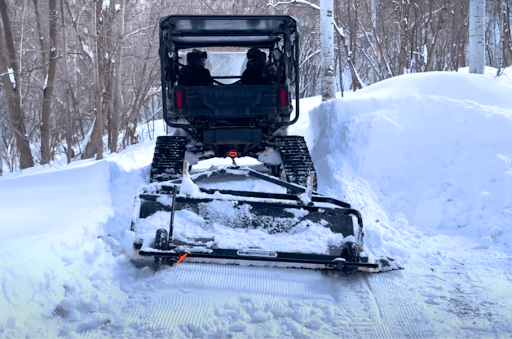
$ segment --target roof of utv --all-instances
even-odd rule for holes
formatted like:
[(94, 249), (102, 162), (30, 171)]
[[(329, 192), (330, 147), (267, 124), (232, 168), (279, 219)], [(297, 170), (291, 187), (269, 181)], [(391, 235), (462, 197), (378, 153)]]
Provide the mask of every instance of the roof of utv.
[(170, 39), (179, 48), (222, 46), (249, 47), (268, 47), (279, 40), (279, 35), (286, 33), (287, 31), (291, 34), (296, 33), (296, 21), (289, 16), (281, 15), (248, 15), (244, 16), (228, 15), (172, 15), (161, 19), (160, 24), (161, 32), (164, 32), (164, 39)]

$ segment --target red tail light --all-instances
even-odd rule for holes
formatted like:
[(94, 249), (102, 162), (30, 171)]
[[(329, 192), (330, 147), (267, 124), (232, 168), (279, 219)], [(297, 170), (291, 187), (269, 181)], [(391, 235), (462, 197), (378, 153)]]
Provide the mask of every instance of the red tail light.
[(178, 109), (182, 109), (183, 107), (183, 99), (182, 90), (176, 90), (176, 108)]
[(229, 151), (229, 153), (228, 153), (231, 158), (234, 158), (238, 156), (238, 153), (235, 151)]
[(287, 92), (285, 88), (281, 88), (280, 91), (280, 103), (282, 107), (288, 106), (287, 105)]

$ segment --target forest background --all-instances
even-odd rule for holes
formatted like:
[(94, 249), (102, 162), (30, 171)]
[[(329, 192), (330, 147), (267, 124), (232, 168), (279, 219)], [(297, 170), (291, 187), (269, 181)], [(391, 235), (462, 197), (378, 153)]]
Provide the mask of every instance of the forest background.
[[(118, 152), (139, 141), (136, 132), (137, 126), (160, 118), (161, 110), (158, 24), (161, 17), (173, 14), (284, 14), (293, 16), (298, 21), (301, 40), (300, 71), (300, 97), (320, 95), (321, 61), (319, 0), (188, 0), (0, 0), (0, 170), (14, 171), (50, 162), (57, 158), (66, 159), (68, 163), (77, 158), (102, 158), (104, 152)], [(356, 90), (373, 83), (401, 74), (435, 71), (455, 71), (468, 65), (469, 23), (470, 0), (334, 0), (334, 79), (336, 91)], [(486, 0), (485, 5), (485, 65), (495, 67), (499, 76), (503, 69), (512, 63), (512, 41), (510, 33), (511, 0)]]

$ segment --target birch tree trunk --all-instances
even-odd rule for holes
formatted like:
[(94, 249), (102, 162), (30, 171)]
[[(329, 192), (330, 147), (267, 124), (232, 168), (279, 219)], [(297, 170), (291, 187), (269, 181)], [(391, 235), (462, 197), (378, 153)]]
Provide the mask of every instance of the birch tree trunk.
[[(3, 33), (0, 25), (0, 74), (2, 74), (3, 87), (8, 97), (8, 102), (11, 124), (16, 141), (16, 145), (19, 153), (19, 165), (21, 169), (33, 167), (34, 163), (30, 147), (29, 140), (26, 130), (24, 119), (21, 108), (21, 101), (19, 91), (20, 78), (19, 74), (18, 59), (16, 53), (7, 4), (5, 0), (0, 0), (0, 13), (3, 24)], [(3, 52), (7, 50), (7, 55)], [(5, 45), (3, 39), (5, 37)]]
[(469, 73), (483, 74), (485, 66), (485, 0), (470, 0), (469, 36)]
[(50, 42), (50, 48), (48, 72), (43, 90), (44, 95), (42, 116), (41, 137), (41, 164), (48, 164), (51, 160), (50, 137), (51, 124), (50, 120), (52, 101), (55, 80), (57, 61), (57, 13), (56, 0), (49, 0), (49, 20)]
[(333, 0), (320, 0), (320, 25), (322, 58), (321, 81), (321, 87), (322, 101), (332, 100), (335, 96), (334, 87), (334, 37), (333, 14)]

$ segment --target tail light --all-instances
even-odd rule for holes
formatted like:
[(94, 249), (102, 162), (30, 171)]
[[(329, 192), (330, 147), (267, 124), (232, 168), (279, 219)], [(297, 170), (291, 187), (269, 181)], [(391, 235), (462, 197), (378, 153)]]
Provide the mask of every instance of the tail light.
[(182, 90), (176, 90), (176, 108), (178, 109), (182, 109), (183, 107), (183, 95)]
[(280, 88), (280, 103), (281, 107), (283, 107), (287, 106), (287, 92), (285, 88)]

